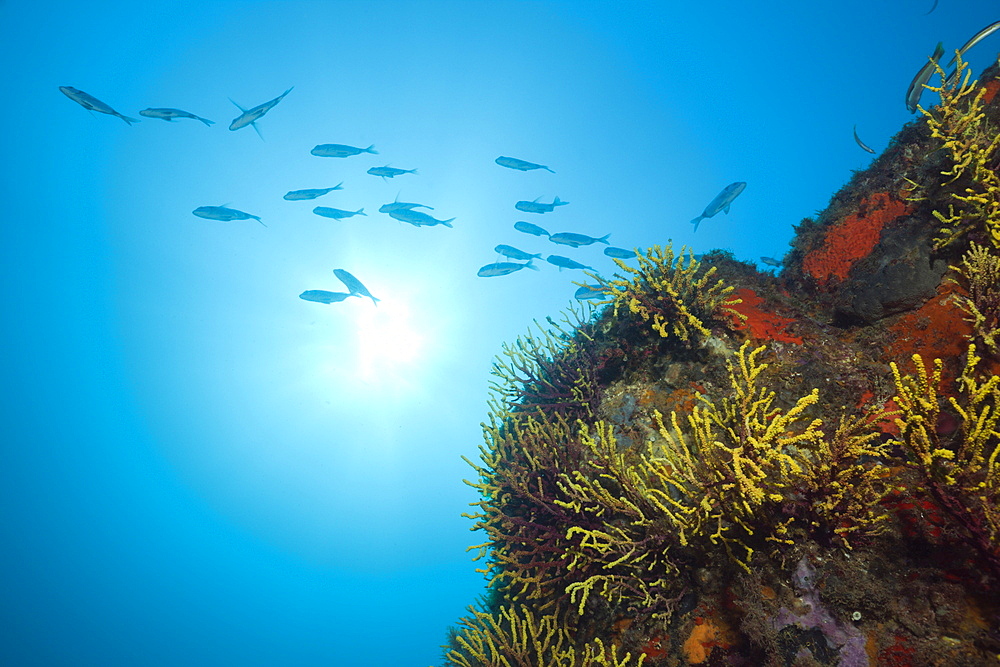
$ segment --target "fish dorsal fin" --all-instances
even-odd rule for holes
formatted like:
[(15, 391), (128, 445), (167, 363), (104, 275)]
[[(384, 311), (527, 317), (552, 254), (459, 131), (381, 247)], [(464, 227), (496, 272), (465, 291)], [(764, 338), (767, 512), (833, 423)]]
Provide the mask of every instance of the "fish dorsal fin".
[(231, 98), (228, 98), (241, 112), (246, 113), (248, 109), (246, 109), (237, 103)]
[(536, 197), (533, 201), (532, 199), (532, 203), (538, 203), (541, 198), (542, 197)]

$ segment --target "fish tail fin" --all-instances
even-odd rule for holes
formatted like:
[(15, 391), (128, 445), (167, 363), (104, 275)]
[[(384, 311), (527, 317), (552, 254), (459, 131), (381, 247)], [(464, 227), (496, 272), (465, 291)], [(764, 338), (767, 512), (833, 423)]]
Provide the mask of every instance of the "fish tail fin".
[(377, 303), (381, 300), (371, 295), (367, 295), (373, 300), (373, 302), (377, 307)]
[(374, 145), (371, 145), (364, 149), (364, 152), (367, 152), (373, 154), (378, 154), (378, 151), (374, 150)]
[(367, 215), (368, 214), (364, 213), (364, 208), (362, 208), (355, 212), (355, 215), (363, 215), (367, 217)]
[[(538, 267), (533, 264), (533, 260), (529, 259), (527, 263), (525, 265), (526, 268), (536, 271), (541, 271)], [(540, 255), (536, 255), (536, 257), (540, 257)]]
[(266, 224), (262, 222), (261, 218), (257, 216), (251, 216), (256, 220), (262, 225), (266, 227), (268, 226)]
[(696, 232), (700, 223), (704, 218), (704, 216), (699, 216), (690, 221), (694, 226), (694, 231)]
[(415, 168), (411, 170), (409, 170), (409, 173), (417, 175), (418, 174), (418, 170)]
[(332, 188), (331, 190), (342, 190), (343, 181), (342, 181)]
[(546, 166), (543, 167), (543, 168), (551, 173), (556, 173), (555, 171), (550, 168)]
[(198, 120), (199, 120), (205, 124), (210, 127), (211, 125), (215, 124), (215, 121), (214, 121), (199, 117)]
[(440, 225), (441, 224), (450, 228), (453, 228), (453, 225), (450, 223), (455, 220), (454, 216), (453, 218), (446, 220), (441, 221)]
[[(542, 259), (542, 255), (543, 254), (540, 253), (532, 255), (532, 258), (535, 258)], [(529, 264), (530, 262), (532, 260), (529, 260)]]
[(557, 196), (556, 195), (553, 202), (553, 206), (565, 205), (569, 203), (570, 202), (563, 201)]
[(122, 118), (125, 122), (131, 126), (134, 123), (142, 122), (139, 119), (128, 117), (124, 115), (120, 114), (119, 113), (119, 117)]
[(609, 233), (597, 239), (598, 242), (601, 242), (607, 245), (611, 245), (607, 239), (609, 238), (610, 234), (611, 233)]

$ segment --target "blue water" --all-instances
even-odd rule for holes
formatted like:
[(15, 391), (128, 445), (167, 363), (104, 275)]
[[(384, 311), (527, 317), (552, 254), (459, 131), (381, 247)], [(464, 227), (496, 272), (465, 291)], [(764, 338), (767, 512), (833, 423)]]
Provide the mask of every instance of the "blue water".
[[(911, 116), (903, 106), (906, 86), (940, 39), (950, 51), (997, 17), (993, 2), (933, 2), (747, 3), (646, 3), (625, 9), (608, 2), (44, 2), (0, 1), (0, 88), (2, 361), (0, 663), (7, 665), (438, 665), (446, 631), (484, 587), (465, 548), (483, 540), (460, 515), (476, 495), (461, 479), (473, 474), (460, 457), (477, 457), (492, 357), (531, 323), (566, 307), (583, 274), (547, 265), (497, 278), (475, 277), (499, 243), (572, 257), (607, 274), (616, 268), (597, 246), (569, 249), (513, 230), (516, 220), (597, 236), (628, 248), (672, 241), (702, 251), (721, 246), (749, 261), (784, 254), (796, 223), (824, 207), (832, 193), (872, 159), (853, 142), (851, 128), (878, 152)], [(131, 117), (146, 107), (179, 107), (217, 122), (210, 128), (194, 120), (126, 122), (82, 109), (57, 87), (76, 86)], [(406, 226), (376, 211), (396, 197), (433, 205), (436, 218), (456, 217), (454, 228)], [(333, 268), (349, 269), (378, 297), (325, 305), (298, 299), (304, 289), (342, 290)], [(723, 187), (736, 180), (749, 183), (728, 214), (689, 224)], [(198, 206), (224, 204), (259, 215), (265, 223), (205, 221), (190, 214)], [(374, 144), (379, 154), (335, 160), (309, 155), (316, 143)], [(253, 129), (227, 130), (240, 110), (269, 100), (295, 86)], [(558, 197), (571, 203), (544, 215), (517, 212), (514, 201)], [(546, 164), (556, 172), (516, 172), (493, 163), (502, 154)], [(308, 203), (281, 200), (286, 190), (334, 186), (345, 188)], [(368, 215), (337, 222), (311, 214), (313, 205), (365, 210)], [(1000, 48), (995, 36), (968, 54), (979, 72)], [(385, 165), (420, 171), (385, 181), (364, 172)]]

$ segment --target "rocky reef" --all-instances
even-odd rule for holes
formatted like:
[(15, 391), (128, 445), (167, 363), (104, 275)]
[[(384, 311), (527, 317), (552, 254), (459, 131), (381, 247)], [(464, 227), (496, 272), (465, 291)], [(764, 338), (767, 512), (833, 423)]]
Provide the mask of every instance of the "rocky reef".
[(453, 629), (445, 654), (446, 664), (462, 666), (809, 665), (994, 665), (1000, 662), (1000, 247), (1000, 79), (995, 65), (974, 82), (960, 63), (958, 78), (932, 89), (940, 101), (902, 129), (871, 167), (855, 174), (817, 218), (802, 220), (779, 274), (763, 273), (719, 250), (697, 259), (683, 250), (655, 246), (602, 284), (605, 298), (597, 309), (573, 309), (505, 347), (494, 367), (494, 395), (473, 485), (482, 496), (470, 518), (485, 537), (475, 548), (490, 583), (488, 595)]

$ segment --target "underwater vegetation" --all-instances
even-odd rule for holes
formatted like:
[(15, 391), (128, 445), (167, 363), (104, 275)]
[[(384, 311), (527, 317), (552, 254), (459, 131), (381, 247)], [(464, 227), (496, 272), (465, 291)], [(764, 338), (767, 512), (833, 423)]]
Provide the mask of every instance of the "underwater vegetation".
[(596, 277), (602, 297), (594, 311), (579, 305), (505, 346), (493, 368), (492, 399), (472, 485), (480, 496), (467, 516), (484, 538), (472, 548), (489, 583), (487, 596), (453, 627), (443, 658), (460, 667), (614, 665), (988, 665), (1000, 661), (1000, 204), (997, 66), (973, 82), (959, 55), (958, 75), (930, 88), (941, 100), (901, 130), (888, 149), (840, 190), (817, 219), (802, 221), (780, 274), (762, 273), (718, 250), (696, 260), (689, 251), (652, 245), (612, 278)]

